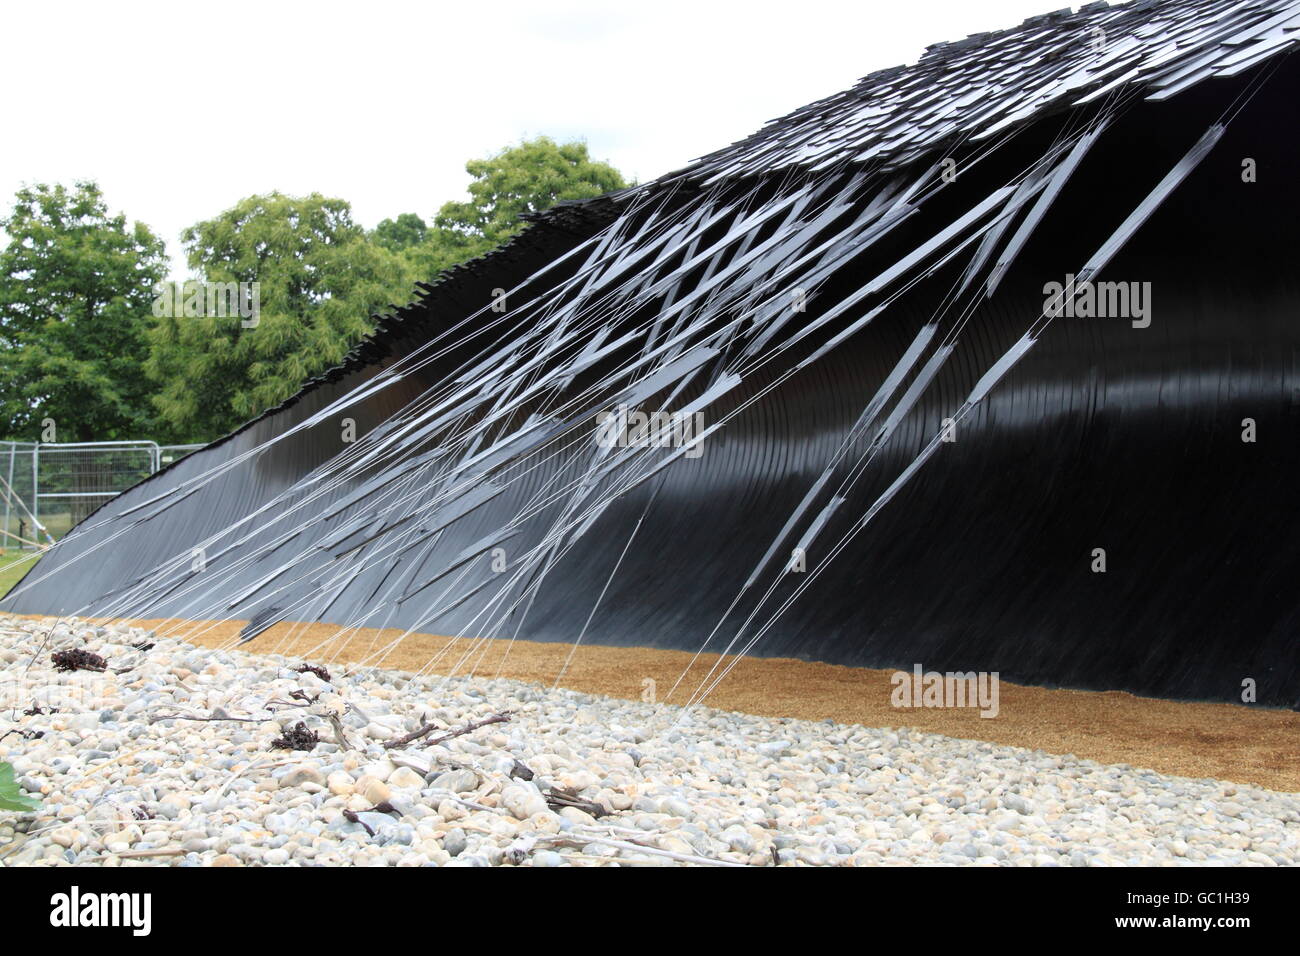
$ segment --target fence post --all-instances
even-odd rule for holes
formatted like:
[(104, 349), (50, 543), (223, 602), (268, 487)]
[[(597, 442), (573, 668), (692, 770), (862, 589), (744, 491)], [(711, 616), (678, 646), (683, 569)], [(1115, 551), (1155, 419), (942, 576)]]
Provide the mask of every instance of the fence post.
[(33, 445), (32, 458), (32, 505), (31, 512), (33, 519), (33, 539), (39, 541), (39, 532), (40, 528), (39, 517), (39, 456), (40, 442), (38, 441)]
[[(11, 510), (12, 506), (11, 497), (14, 493), (13, 488), (13, 482), (16, 452), (16, 443), (9, 442), (9, 457), (7, 486), (8, 492), (5, 496), (5, 508), (4, 527), (5, 533), (4, 548), (8, 546), (8, 535), (10, 531)], [(20, 543), (19, 550), (23, 550)]]

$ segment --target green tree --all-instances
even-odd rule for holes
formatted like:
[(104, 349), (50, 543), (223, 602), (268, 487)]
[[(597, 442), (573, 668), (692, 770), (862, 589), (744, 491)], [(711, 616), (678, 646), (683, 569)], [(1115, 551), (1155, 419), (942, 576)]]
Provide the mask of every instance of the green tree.
[[(543, 136), (466, 165), (473, 178), (469, 202), (444, 204), (431, 225), (413, 212), (385, 220), (368, 235), (352, 221), (348, 203), (316, 195), (298, 199), (277, 193), (250, 197), (216, 218), (196, 224), (183, 234), (190, 268), (207, 283), (259, 282), (260, 315), (252, 329), (238, 316), (214, 316), (197, 309), (191, 315), (169, 313), (159, 317), (151, 334), (148, 373), (159, 389), (153, 400), (163, 420), (186, 440), (211, 440), (294, 394), (305, 380), (337, 363), (371, 327), (370, 315), (394, 302), (408, 302), (415, 279), (427, 279), (456, 264), (483, 254), (524, 227), (518, 216), (544, 209), (561, 200), (590, 198), (626, 186), (618, 170), (589, 158), (585, 143), (558, 144)], [(185, 301), (189, 294), (182, 287), (173, 301)]]
[(154, 286), (166, 273), (165, 245), (143, 223), (128, 224), (124, 215), (110, 216), (100, 188), (93, 182), (76, 182), (73, 187), (40, 184), (18, 190), (11, 213), (0, 224), (10, 240), (0, 255), (0, 418), (7, 438), (32, 440), (51, 437), (44, 423), (52, 419), (58, 441), (135, 439), (154, 436), (154, 423), (144, 371)]
[(428, 233), (428, 226), (421, 217), (413, 213), (403, 213), (395, 219), (386, 219), (380, 222), (373, 232), (371, 238), (377, 244), (391, 251), (399, 252), (418, 245), (426, 240)]
[(472, 238), (483, 238), (495, 246), (524, 228), (520, 216), (542, 211), (561, 201), (587, 199), (627, 187), (622, 175), (607, 163), (591, 161), (586, 143), (578, 141), (561, 144), (543, 136), (504, 150), (489, 158), (468, 161), (465, 168), (474, 179), (469, 188), (470, 202), (449, 202), (443, 205), (435, 218), (436, 228)]
[(503, 150), (488, 158), (469, 160), (465, 169), (474, 178), (468, 189), (471, 198), (466, 202), (447, 202), (439, 209), (424, 241), (404, 247), (420, 276), (428, 278), (456, 264), (484, 254), (520, 231), (526, 225), (519, 217), (544, 210), (561, 201), (593, 198), (629, 186), (619, 171), (607, 163), (591, 160), (586, 143), (579, 141), (558, 144), (544, 135)]
[(369, 240), (363, 229), (353, 222), (348, 202), (315, 194), (295, 198), (275, 192), (246, 198), (230, 210), (188, 228), (183, 234), (189, 267), (207, 283), (255, 283), (258, 313), (252, 321), (237, 315), (162, 315), (152, 331), (148, 373), (160, 388), (154, 400), (164, 420), (196, 441), (215, 438), (291, 396), (310, 378), (339, 362), (351, 346), (372, 328), (371, 315), (395, 301), (408, 301), (413, 277), (406, 259)]

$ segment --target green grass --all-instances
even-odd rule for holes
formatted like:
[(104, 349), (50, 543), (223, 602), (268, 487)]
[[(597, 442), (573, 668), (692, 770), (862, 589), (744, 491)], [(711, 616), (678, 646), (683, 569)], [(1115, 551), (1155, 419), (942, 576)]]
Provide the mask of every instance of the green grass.
[(37, 556), (32, 552), (14, 551), (0, 551), (0, 598), (8, 593), (38, 560)]

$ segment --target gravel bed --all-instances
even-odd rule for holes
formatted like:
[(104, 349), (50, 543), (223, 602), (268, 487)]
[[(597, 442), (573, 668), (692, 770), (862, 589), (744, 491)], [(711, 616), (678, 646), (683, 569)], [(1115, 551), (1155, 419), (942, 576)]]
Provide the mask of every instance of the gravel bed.
[[(769, 718), (700, 708), (691, 712), (506, 680), (427, 676), (370, 668), (341, 668), (324, 680), (297, 659), (200, 648), (129, 626), (0, 618), (0, 759), (13, 765), (20, 786), (41, 801), (34, 813), (0, 812), (0, 865), (396, 865), (401, 866), (722, 865), (1292, 865), (1300, 861), (1300, 796), (1211, 779), (1186, 779), (1134, 768), (906, 730)], [(100, 655), (107, 670), (57, 670), (52, 655), (71, 650)], [(435, 728), (401, 748), (385, 744), (431, 725)], [(86, 654), (61, 656), (62, 661), (95, 664)]]

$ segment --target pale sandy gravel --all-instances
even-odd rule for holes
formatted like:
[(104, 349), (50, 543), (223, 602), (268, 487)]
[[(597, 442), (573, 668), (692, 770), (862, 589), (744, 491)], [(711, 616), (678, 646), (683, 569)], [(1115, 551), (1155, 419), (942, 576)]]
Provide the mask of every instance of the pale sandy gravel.
[[(1127, 693), (1053, 690), (1002, 683), (1000, 714), (994, 719), (981, 718), (974, 710), (893, 708), (890, 703), (891, 671), (845, 667), (788, 659), (750, 658), (742, 659), (705, 702), (711, 707), (760, 715), (883, 727), (905, 726), (934, 733), (1135, 766), (1193, 778), (1215, 778), (1300, 793), (1300, 712), (1229, 704), (1180, 702), (1138, 697)], [(641, 699), (647, 678), (654, 681), (659, 700), (686, 674), (670, 703), (682, 703), (719, 658), (714, 654), (694, 656), (684, 652), (583, 645), (565, 667), (569, 644), (457, 640), (434, 635), (411, 634), (389, 653), (382, 652), (402, 631), (361, 628), (342, 632), (334, 625), (283, 623), (271, 629), (240, 649), (343, 662), (364, 662), (416, 673), (436, 661), (431, 671), (505, 677), (551, 685), (564, 668), (560, 687), (626, 699)], [(205, 646), (231, 646), (244, 622), (141, 622), (135, 622)]]
[[(643, 847), (615, 860), (572, 838), (613, 825), (617, 836), (640, 833), (662, 850), (740, 865), (930, 863), (992, 865), (1289, 864), (1300, 862), (1300, 798), (1294, 795), (920, 732), (701, 709), (674, 729), (672, 709), (506, 680), (411, 676), (333, 661), (332, 685), (295, 671), (301, 658), (213, 651), (161, 637), (147, 650), (131, 648), (146, 632), (24, 622), (1, 630), (0, 669), (27, 696), (63, 679), (49, 666), (49, 649), (83, 647), (109, 656), (116, 673), (85, 680), (81, 695), (54, 714), (8, 718), (45, 735), (25, 742), (10, 737), (0, 754), (14, 763), (25, 789), (42, 794), (42, 809), (0, 826), (0, 862), (218, 865), (301, 862), (341, 865), (602, 864), (647, 861)], [(303, 755), (269, 751), (270, 741), (296, 713), (286, 702), (299, 689), (345, 700), (351, 738), (346, 751), (324, 744)], [(449, 728), (505, 707), (515, 712), (511, 722), (439, 745), (413, 747), (432, 762), (433, 773), (399, 769), (381, 742), (435, 717)], [(515, 755), (558, 783), (617, 812), (604, 820), (548, 810), (540, 792), (510, 778)], [(401, 818), (369, 813), (374, 835), (340, 818), (345, 808), (361, 813), (391, 794)], [(263, 714), (274, 705), (275, 721), (235, 723), (175, 721), (172, 711), (215, 716)], [(447, 790), (439, 774), (473, 766), (472, 792)], [(468, 793), (472, 808), (447, 803), (453, 792)], [(365, 646), (382, 647), (382, 635), (368, 634)]]

